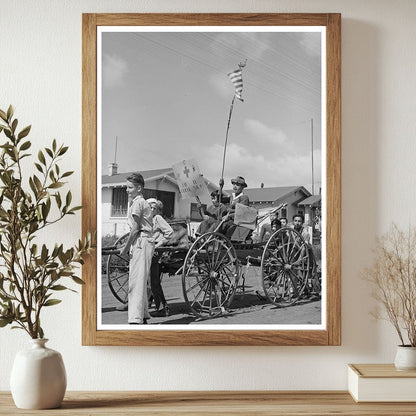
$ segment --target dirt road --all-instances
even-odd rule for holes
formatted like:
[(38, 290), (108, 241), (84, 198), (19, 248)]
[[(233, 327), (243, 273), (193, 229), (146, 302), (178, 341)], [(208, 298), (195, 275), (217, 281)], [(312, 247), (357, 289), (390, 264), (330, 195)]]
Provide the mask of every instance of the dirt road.
[[(271, 304), (261, 296), (263, 294), (259, 268), (251, 267), (246, 272), (244, 293), (238, 291), (227, 314), (205, 320), (201, 320), (190, 314), (189, 309), (184, 300), (182, 292), (181, 276), (164, 276), (162, 282), (163, 289), (170, 308), (170, 317), (155, 317), (149, 320), (149, 324), (160, 325), (174, 324), (179, 325), (191, 324), (196, 325), (227, 325), (231, 324), (236, 325), (245, 324), (249, 325), (264, 324), (287, 325), (305, 325), (321, 323), (321, 300), (316, 298), (303, 300), (292, 306), (281, 308)], [(115, 308), (121, 304), (110, 292), (105, 274), (102, 278), (102, 324), (127, 324), (127, 311), (119, 311)]]

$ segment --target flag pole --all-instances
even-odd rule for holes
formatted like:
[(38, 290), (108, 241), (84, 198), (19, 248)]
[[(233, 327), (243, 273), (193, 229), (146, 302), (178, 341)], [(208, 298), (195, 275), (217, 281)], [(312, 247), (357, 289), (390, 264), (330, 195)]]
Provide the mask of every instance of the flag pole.
[(231, 118), (234, 104), (235, 100), (235, 95), (234, 93), (230, 108), (227, 126), (226, 133), (225, 143), (224, 145), (223, 158), (222, 165), (221, 178), (219, 182), (220, 190), (219, 198), (219, 202), (221, 202), (222, 198), (222, 192), (224, 184), (224, 176), (223, 178), (224, 173), (226, 156), (226, 151), (229, 131)]
[[(219, 197), (219, 201), (221, 204), (222, 196), (222, 192), (224, 185), (224, 172), (225, 168), (226, 152), (227, 145), (231, 119), (232, 114), (235, 100), (236, 96), (236, 91), (233, 96), (233, 98), (231, 102), (228, 120), (227, 125), (225, 141), (224, 146), (223, 157), (222, 166), (221, 177), (219, 183), (220, 190)], [(239, 62), (238, 66), (240, 71), (246, 66), (247, 60), (247, 58), (244, 63)], [(239, 99), (242, 100), (241, 95), (239, 95)], [(242, 85), (241, 88), (242, 90)]]
[(314, 146), (313, 127), (313, 119), (312, 117), (310, 121), (311, 135), (311, 155), (312, 173), (312, 195), (314, 195), (315, 194), (314, 189), (314, 153), (313, 155), (314, 150)]

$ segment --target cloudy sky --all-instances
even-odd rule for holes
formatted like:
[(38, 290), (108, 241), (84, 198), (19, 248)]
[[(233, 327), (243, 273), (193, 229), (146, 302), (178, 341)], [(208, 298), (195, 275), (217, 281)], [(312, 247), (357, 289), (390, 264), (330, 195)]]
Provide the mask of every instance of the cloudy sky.
[(235, 100), (229, 133), (224, 176), (227, 188), (231, 177), (238, 175), (244, 176), (249, 187), (300, 185), (311, 189), (312, 173), (311, 118), (314, 126), (314, 175), (315, 193), (319, 192), (321, 175), (321, 32), (209, 32), (205, 27), (203, 32), (106, 32), (102, 34), (101, 66), (102, 82), (102, 168), (105, 175), (109, 163), (114, 161), (116, 136), (118, 137), (117, 160), (120, 172), (148, 170), (169, 167), (183, 159), (195, 159), (205, 177), (217, 184), (221, 175), (222, 161), (227, 124), (234, 88), (227, 74), (238, 68), (238, 63), (248, 60), (243, 72), (243, 102)]

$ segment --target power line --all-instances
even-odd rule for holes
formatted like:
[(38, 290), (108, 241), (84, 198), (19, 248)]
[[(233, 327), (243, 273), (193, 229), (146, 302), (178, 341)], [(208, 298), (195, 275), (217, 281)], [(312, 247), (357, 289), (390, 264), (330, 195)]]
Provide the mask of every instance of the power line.
[[(133, 32), (129, 32), (132, 34), (151, 43), (156, 45), (160, 48), (163, 48), (168, 50), (175, 54), (183, 56), (190, 60), (195, 62), (206, 67), (208, 67), (220, 74), (225, 75), (223, 71), (216, 66), (209, 63), (205, 60), (202, 60), (190, 54), (161, 42), (157, 41), (154, 37), (150, 38), (146, 36), (141, 33)], [(270, 89), (271, 82), (268, 83), (267, 86), (262, 86), (261, 83), (255, 82), (245, 79), (244, 82), (245, 85), (250, 85), (268, 94), (285, 100), (291, 103), (304, 111), (316, 113), (316, 109), (299, 103), (294, 97), (281, 94), (277, 94)], [(274, 69), (265, 63), (260, 61), (254, 58), (251, 60), (256, 61), (260, 64), (258, 69), (262, 72), (261, 65), (262, 65), (271, 70)], [(273, 79), (266, 74), (265, 78), (271, 81)], [(183, 41), (183, 37), (181, 40)], [(239, 56), (241, 57), (241, 53)]]

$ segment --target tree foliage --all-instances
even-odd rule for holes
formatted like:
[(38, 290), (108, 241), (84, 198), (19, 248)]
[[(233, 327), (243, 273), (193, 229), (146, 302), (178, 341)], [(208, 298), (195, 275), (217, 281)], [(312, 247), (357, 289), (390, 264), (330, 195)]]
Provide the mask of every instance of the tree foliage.
[(410, 345), (416, 348), (416, 228), (411, 226), (406, 230), (399, 229), (397, 225), (393, 224), (390, 230), (378, 240), (374, 252), (375, 256), (372, 266), (366, 269), (363, 274), (364, 278), (372, 284), (374, 289), (373, 296), (383, 307), (384, 313), (378, 312), (374, 314), (376, 318), (388, 320), (394, 327), (399, 337), (401, 345)]
[(42, 308), (58, 304), (62, 301), (53, 297), (55, 293), (64, 290), (73, 290), (62, 284), (63, 278), (70, 279), (79, 285), (84, 283), (76, 274), (85, 257), (92, 249), (92, 237), (89, 233), (71, 248), (65, 249), (62, 244), (57, 243), (51, 248), (44, 244), (38, 243), (40, 231), (55, 224), (68, 215), (74, 215), (81, 207), (72, 205), (72, 195), (70, 190), (64, 193), (65, 179), (74, 172), (70, 171), (62, 172), (58, 163), (69, 147), (57, 144), (55, 138), (50, 147), (38, 151), (34, 165), (37, 172), (24, 180), (21, 163), (22, 159), (33, 155), (29, 152), (32, 143), (25, 138), (30, 134), (31, 125), (17, 131), (18, 119), (14, 117), (14, 110), (11, 105), (7, 111), (0, 110), (0, 132), (6, 136), (6, 140), (0, 146), (0, 327), (10, 326), (23, 329), (33, 338), (43, 338), (44, 334), (40, 320)]

